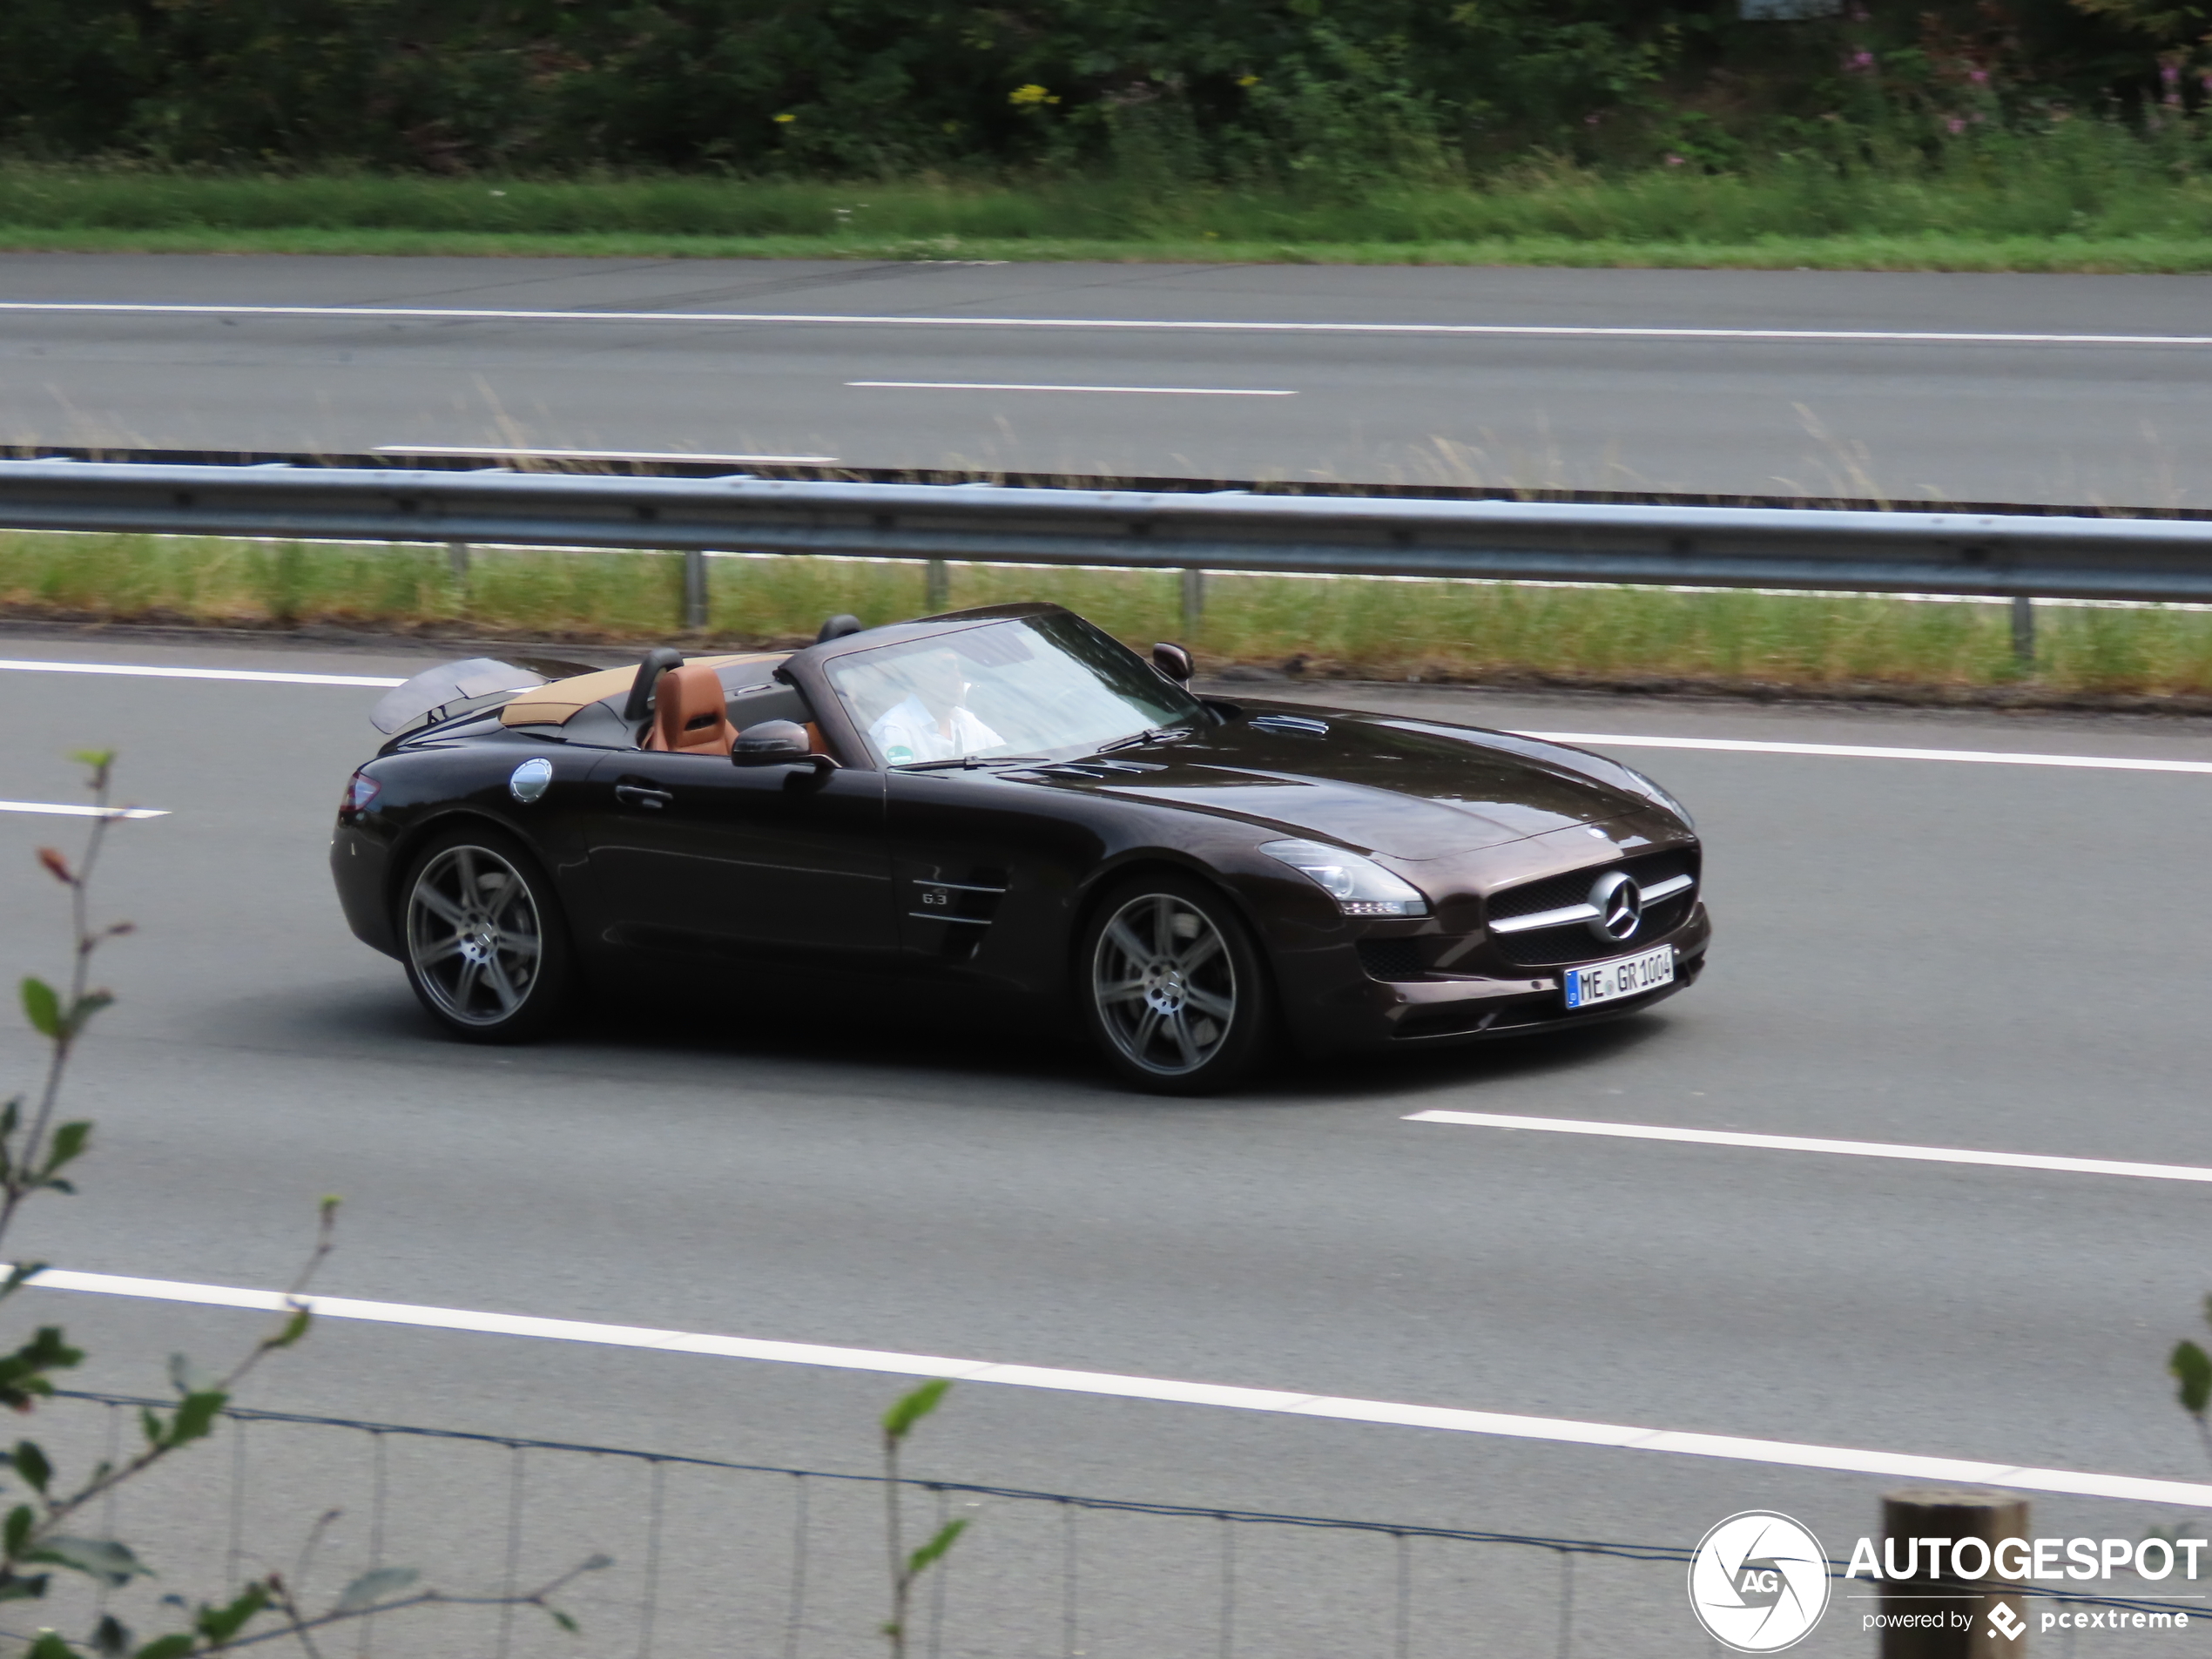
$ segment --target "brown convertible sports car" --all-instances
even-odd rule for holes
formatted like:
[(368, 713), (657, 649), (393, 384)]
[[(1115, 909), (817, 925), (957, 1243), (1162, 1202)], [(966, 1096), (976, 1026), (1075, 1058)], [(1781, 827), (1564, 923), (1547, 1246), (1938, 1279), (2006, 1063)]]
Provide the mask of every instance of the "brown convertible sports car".
[(867, 629), (840, 617), (802, 651), (685, 658), (668, 648), (615, 671), (530, 659), (473, 659), (417, 675), (377, 707), (388, 742), (349, 782), (331, 850), (340, 897), (356, 934), (401, 961), (429, 1015), (462, 1038), (508, 1042), (544, 1034), (580, 986), (667, 975), (682, 983), (805, 996), (836, 1006), (965, 1007), (983, 1031), (1079, 1026), (1123, 1077), (1158, 1091), (1219, 1089), (1271, 1053), (1425, 1047), (1557, 1029), (1645, 1008), (1696, 979), (1710, 935), (1699, 892), (1701, 849), (1687, 812), (1648, 778), (1615, 761), (1568, 746), (1440, 721), (1194, 694), (1188, 654), (1163, 644), (1147, 660), (1058, 606), (1021, 604)]

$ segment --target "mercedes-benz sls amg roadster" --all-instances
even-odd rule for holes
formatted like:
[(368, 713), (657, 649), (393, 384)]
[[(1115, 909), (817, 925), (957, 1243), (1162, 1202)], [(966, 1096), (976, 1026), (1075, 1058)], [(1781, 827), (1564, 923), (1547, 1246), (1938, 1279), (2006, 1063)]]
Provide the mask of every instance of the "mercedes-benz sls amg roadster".
[(1189, 654), (1163, 644), (1147, 659), (1063, 608), (1029, 603), (871, 628), (836, 617), (803, 650), (690, 658), (662, 647), (632, 668), (478, 658), (422, 673), (385, 697), (373, 718), (392, 737), (347, 786), (330, 854), (341, 900), (355, 934), (400, 961), (428, 1015), (462, 1039), (516, 1042), (552, 1030), (581, 991), (671, 981), (724, 1009), (787, 996), (883, 1023), (918, 1009), (972, 1014), (976, 1032), (1080, 1028), (1121, 1076), (1150, 1089), (1190, 1094), (1224, 1089), (1272, 1055), (1421, 1048), (1557, 1030), (1645, 1009), (1695, 981), (1709, 945), (1697, 840), (1689, 813), (1653, 781), (1616, 761), (1556, 743), (1425, 718), (1195, 694)]

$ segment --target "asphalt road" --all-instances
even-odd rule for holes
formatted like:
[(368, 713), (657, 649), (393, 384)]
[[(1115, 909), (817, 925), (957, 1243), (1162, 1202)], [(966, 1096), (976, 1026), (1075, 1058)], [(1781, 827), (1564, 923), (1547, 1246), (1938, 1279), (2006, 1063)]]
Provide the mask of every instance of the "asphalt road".
[[(0, 442), (356, 451), (388, 445), (476, 445), (831, 456), (853, 463), (1239, 478), (1289, 475), (1625, 489), (2161, 505), (2212, 500), (2212, 344), (2172, 344), (2204, 333), (2208, 278), (1955, 274), (798, 262), (42, 255), (0, 254), (0, 302), (95, 307), (76, 312), (0, 310)], [(1358, 332), (1406, 324), (1583, 330), (1532, 335)], [(441, 317), (270, 314), (294, 306), (445, 310)], [(1841, 340), (1743, 337), (1772, 330), (1842, 332)], [(192, 314), (103, 310), (128, 304), (212, 307)], [(2054, 340), (2079, 334), (2146, 336), (2132, 345)], [(1721, 331), (1696, 337), (1640, 337), (1650, 328)]]
[[(273, 1288), (297, 1265), (320, 1193), (346, 1195), (342, 1247), (317, 1288), (336, 1295), (2187, 1480), (2208, 1468), (2161, 1369), (2209, 1288), (2201, 1184), (1522, 1133), (1403, 1121), (1434, 1108), (2212, 1166), (2201, 1004), (2202, 775), (1622, 748), (1691, 804), (1708, 838), (1713, 967), (1697, 987), (1647, 1017), (1575, 1037), (1301, 1070), (1232, 1099), (1176, 1103), (1118, 1092), (1086, 1062), (1016, 1033), (927, 1032), (867, 1007), (780, 1028), (734, 1007), (718, 1031), (620, 1015), (522, 1051), (469, 1049), (432, 1035), (392, 964), (350, 940), (329, 894), (323, 848), (338, 790), (371, 745), (367, 690), (0, 671), (0, 799), (78, 799), (70, 747), (116, 744), (125, 795), (172, 813), (117, 832), (99, 907), (138, 923), (102, 968), (121, 999), (84, 1050), (73, 1099), (101, 1128), (81, 1197), (40, 1202), (16, 1247), (77, 1270)], [(1687, 1543), (1734, 1510), (1773, 1507), (1807, 1521), (1836, 1551), (1872, 1526), (1884, 1478), (970, 1384), (917, 1437), (917, 1473), (1048, 1490), (1557, 1535)], [(333, 1321), (252, 1385), (263, 1406), (821, 1468), (867, 1469), (889, 1376)], [(2194, 723), (1711, 706), (1357, 686), (1338, 698), (1535, 729), (2212, 760), (2212, 726)], [(1326, 1537), (1246, 1542), (1239, 1651), (1389, 1652), (1387, 1547)], [(1215, 1653), (1217, 1539), (1125, 1523), (1127, 1577), (1089, 1579), (1085, 1654)], [(1463, 1652), (1471, 1621), (1506, 1654), (1554, 1650), (1559, 1568), (1507, 1551), (1480, 1571), (1422, 1560), (1415, 1654)], [(260, 1328), (252, 1315), (100, 1297), (28, 1292), (92, 1345), (91, 1386), (155, 1391), (172, 1347), (210, 1358)], [(1026, 1635), (955, 1618), (947, 1652), (1059, 1652), (1057, 1532), (1001, 1507), (987, 1513), (968, 1569), (1039, 1621)], [(374, 674), (411, 672), (425, 653), (12, 634), (0, 657)], [(1576, 1652), (1701, 1654), (1673, 1568), (1585, 1566)], [(34, 846), (75, 839), (72, 821), (0, 811), (0, 927), (10, 970), (57, 965), (60, 894), (30, 863)], [(670, 1522), (688, 1597), (784, 1548), (788, 1493)], [(424, 1463), (428, 1538), (477, 1515), (436, 1557), (496, 1579), (504, 1465)], [(612, 1476), (532, 1529), (529, 1562), (575, 1541), (610, 1543), (635, 1573), (643, 1499)], [(2148, 1504), (2039, 1496), (2038, 1531), (2134, 1536), (2176, 1515)], [(219, 1558), (219, 1449), (198, 1507), (144, 1513), (175, 1548)], [(809, 1653), (867, 1652), (865, 1591), (807, 1634)], [(322, 1495), (294, 1467), (269, 1512), (270, 1537), (295, 1537)], [(1806, 1651), (1865, 1653), (1855, 1612), (1832, 1615)], [(17, 1026), (0, 1030), (0, 1070), (27, 1077), (35, 1050)], [(599, 1629), (633, 1616), (637, 1582), (608, 1581)], [(857, 1510), (835, 1524), (865, 1553), (874, 1523)]]

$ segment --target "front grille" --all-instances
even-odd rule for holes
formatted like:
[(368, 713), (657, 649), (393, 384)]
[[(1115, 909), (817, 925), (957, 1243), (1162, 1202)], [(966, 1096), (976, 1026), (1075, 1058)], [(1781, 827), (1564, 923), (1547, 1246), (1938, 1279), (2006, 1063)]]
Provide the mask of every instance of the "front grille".
[(1424, 979), (1427, 974), (1427, 967), (1423, 959), (1418, 939), (1409, 938), (1366, 939), (1358, 941), (1357, 948), (1363, 969), (1372, 979), (1387, 981), (1401, 981)]
[(1582, 921), (1523, 933), (1492, 934), (1494, 945), (1504, 960), (1525, 967), (1560, 966), (1627, 953), (1678, 927), (1688, 916), (1697, 898), (1698, 854), (1694, 849), (1659, 852), (1545, 879), (1494, 895), (1487, 907), (1492, 921), (1531, 914), (1584, 902), (1596, 877), (1613, 869), (1623, 870), (1646, 888), (1686, 873), (1693, 878), (1692, 887), (1647, 907), (1635, 935), (1616, 943), (1599, 940)]

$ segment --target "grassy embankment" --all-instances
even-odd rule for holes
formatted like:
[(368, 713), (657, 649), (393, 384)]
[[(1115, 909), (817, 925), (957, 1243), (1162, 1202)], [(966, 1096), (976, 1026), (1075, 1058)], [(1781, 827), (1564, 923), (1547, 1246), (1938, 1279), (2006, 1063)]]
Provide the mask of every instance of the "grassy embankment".
[[(1668, 680), (1816, 689), (1962, 690), (2020, 686), (2005, 607), (1856, 596), (1805, 597), (1482, 583), (1213, 577), (1197, 647), (1207, 665), (1302, 664), (1311, 675), (1493, 681), (1529, 678), (1614, 685)], [(171, 538), (0, 535), (0, 617), (280, 628), (320, 625), (368, 631), (631, 644), (678, 637), (681, 562), (648, 556), (477, 551), (464, 592), (439, 548), (378, 549)], [(2140, 607), (2040, 607), (2036, 691), (2064, 695), (2212, 696), (2212, 612)], [(922, 572), (914, 564), (792, 557), (716, 559), (710, 564), (711, 640), (796, 642), (839, 610), (879, 623), (922, 610)], [(1068, 604), (1138, 645), (1182, 634), (1175, 574), (954, 565), (951, 582), (955, 605), (1040, 597)]]
[(1129, 260), (2131, 272), (2212, 271), (2212, 179), (2128, 132), (2081, 123), (2080, 132), (2031, 138), (1994, 135), (1943, 158), (1844, 172), (1827, 164), (1772, 158), (1744, 172), (1709, 176), (1689, 167), (1611, 175), (1539, 163), (1464, 184), (1380, 184), (1352, 198), (1221, 189), (1143, 178), (851, 183), (685, 176), (528, 179), (167, 172), (118, 166), (0, 166), (0, 249), (35, 250), (1035, 260)]

